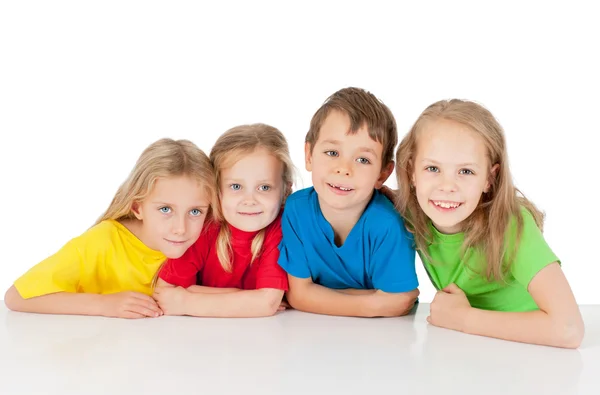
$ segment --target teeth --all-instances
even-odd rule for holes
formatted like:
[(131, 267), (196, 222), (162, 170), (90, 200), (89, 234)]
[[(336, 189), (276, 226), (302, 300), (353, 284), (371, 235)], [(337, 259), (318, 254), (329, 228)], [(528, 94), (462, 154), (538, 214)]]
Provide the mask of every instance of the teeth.
[(335, 188), (339, 189), (343, 191), (350, 191), (353, 189), (351, 188), (346, 188), (332, 184), (328, 184), (331, 186)]
[(445, 208), (456, 208), (461, 204), (457, 203), (441, 202), (434, 202), (435, 205), (438, 206)]

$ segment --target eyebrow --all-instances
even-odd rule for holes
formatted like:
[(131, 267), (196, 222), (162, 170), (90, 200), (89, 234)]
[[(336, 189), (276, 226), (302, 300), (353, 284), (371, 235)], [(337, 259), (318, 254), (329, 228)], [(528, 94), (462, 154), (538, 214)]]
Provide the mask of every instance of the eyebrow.
[[(245, 180), (243, 179), (230, 178), (226, 178), (222, 180), (224, 181), (222, 182), (227, 182), (227, 183), (231, 182), (236, 183), (244, 183)], [(272, 179), (265, 179), (261, 180), (259, 180), (256, 182), (260, 184), (263, 183), (272, 183), (276, 182)]]
[[(468, 162), (466, 163), (460, 163), (455, 166), (462, 167), (480, 167), (479, 165), (475, 163)], [(437, 165), (441, 164), (441, 163), (432, 159), (426, 158), (425, 158), (421, 161), (423, 162), (427, 162), (432, 163)]]
[[(359, 150), (361, 152), (365, 152), (370, 153), (376, 157), (377, 158), (378, 156), (375, 150), (371, 148), (367, 147), (360, 147)], [(324, 140), (323, 143), (324, 144), (339, 145), (342, 143), (338, 140), (334, 140), (328, 139), (330, 140)]]
[[(155, 201), (151, 203), (153, 204), (163, 206), (167, 206), (176, 207), (178, 206), (174, 204), (161, 201)], [(201, 204), (197, 204), (199, 205), (192, 205), (191, 207), (207, 208), (211, 205), (207, 204), (208, 205)]]

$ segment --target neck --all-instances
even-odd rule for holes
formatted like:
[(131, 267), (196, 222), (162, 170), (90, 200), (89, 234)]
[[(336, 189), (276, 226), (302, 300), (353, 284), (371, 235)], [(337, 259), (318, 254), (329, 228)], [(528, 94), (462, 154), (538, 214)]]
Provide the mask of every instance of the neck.
[(336, 209), (329, 206), (319, 199), (320, 207), (324, 217), (331, 226), (334, 232), (334, 242), (338, 247), (344, 244), (345, 241), (350, 232), (360, 218), (367, 204), (363, 204), (343, 209)]

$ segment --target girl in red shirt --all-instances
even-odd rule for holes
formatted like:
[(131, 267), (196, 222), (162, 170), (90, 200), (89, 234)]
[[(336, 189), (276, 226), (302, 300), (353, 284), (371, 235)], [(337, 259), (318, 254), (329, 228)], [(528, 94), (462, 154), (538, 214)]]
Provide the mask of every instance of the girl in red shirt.
[(284, 293), (288, 288), (287, 275), (277, 263), (279, 255), (278, 246), (282, 238), (280, 221), (283, 202), (291, 192), (293, 173), (293, 167), (286, 139), (278, 129), (264, 124), (236, 126), (223, 134), (216, 142), (210, 154), (210, 158), (216, 173), (219, 192), (219, 203), (213, 212), (214, 220), (206, 225), (200, 237), (180, 258), (167, 260), (159, 274), (154, 296), (164, 314), (215, 317), (248, 317), (271, 316), (281, 309)]

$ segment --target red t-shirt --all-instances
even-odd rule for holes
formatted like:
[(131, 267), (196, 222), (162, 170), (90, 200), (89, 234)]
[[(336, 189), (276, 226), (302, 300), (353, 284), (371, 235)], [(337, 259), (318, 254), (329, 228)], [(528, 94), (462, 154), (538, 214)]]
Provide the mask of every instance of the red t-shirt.
[(167, 260), (158, 276), (169, 284), (185, 287), (198, 284), (203, 286), (225, 288), (237, 288), (245, 290), (250, 290), (264, 288), (273, 288), (288, 291), (288, 281), (286, 272), (278, 265), (279, 252), (278, 247), (282, 237), (281, 214), (265, 229), (265, 237), (260, 255), (250, 264), (252, 256), (251, 247), (252, 241), (257, 232), (246, 232), (228, 225), (231, 232), (232, 262), (232, 273), (227, 273), (222, 267), (217, 256), (216, 241), (221, 225), (217, 223), (208, 224), (203, 230), (199, 238), (180, 258)]

